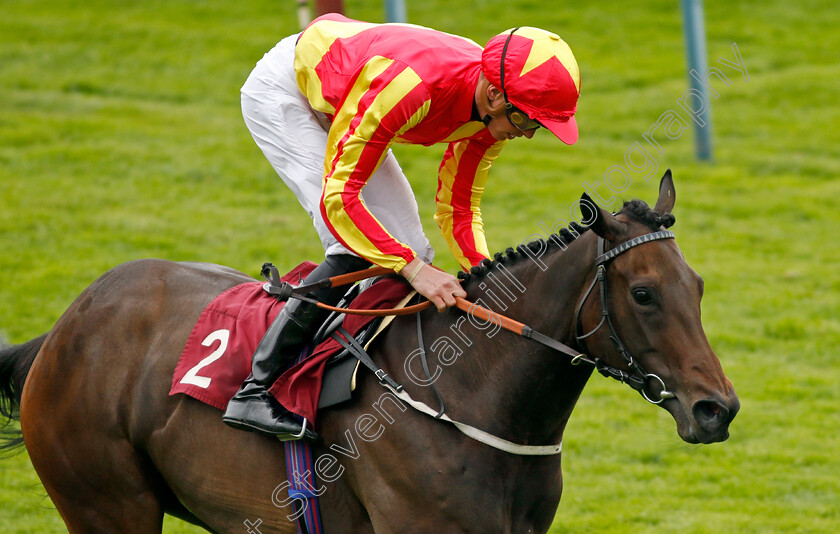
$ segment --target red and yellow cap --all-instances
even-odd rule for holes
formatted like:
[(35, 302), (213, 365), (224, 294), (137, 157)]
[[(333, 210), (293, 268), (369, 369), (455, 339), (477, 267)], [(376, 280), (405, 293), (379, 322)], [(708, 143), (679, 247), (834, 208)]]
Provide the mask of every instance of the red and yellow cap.
[(578, 127), (574, 116), (580, 91), (580, 76), (578, 66), (570, 48), (558, 35), (541, 29), (530, 27), (519, 27), (504, 32), (492, 38), (485, 47), (482, 56), (482, 71), (491, 84), (501, 89), (509, 102), (548, 129), (566, 144), (574, 144), (578, 138)]

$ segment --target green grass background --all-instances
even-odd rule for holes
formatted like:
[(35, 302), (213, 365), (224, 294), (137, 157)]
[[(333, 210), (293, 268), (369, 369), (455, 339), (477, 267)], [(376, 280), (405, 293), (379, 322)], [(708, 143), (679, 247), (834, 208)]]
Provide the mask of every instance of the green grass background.
[[(727, 443), (691, 447), (678, 440), (672, 419), (617, 383), (593, 377), (574, 415), (564, 442), (565, 491), (552, 533), (700, 533), (837, 532), (840, 525), (840, 364), (838, 205), (840, 160), (837, 5), (834, 1), (714, 1), (705, 4), (709, 63), (732, 58), (731, 44), (738, 43), (750, 80), (723, 66), (732, 82), (713, 103), (715, 164), (695, 162), (691, 131), (663, 144), (663, 154), (655, 154), (660, 173), (670, 166), (677, 182), (677, 240), (691, 265), (705, 277), (704, 323), (712, 344), (743, 402)], [(238, 90), (255, 62), (279, 39), (297, 29), (294, 1), (41, 1), (3, 0), (0, 8), (0, 331), (15, 344), (47, 331), (76, 295), (110, 266), (141, 257), (219, 262), (256, 275), (261, 262), (271, 259), (282, 268), (322, 256), (319, 243), (304, 214), (255, 146), (240, 117)], [(467, 36), (482, 44), (497, 32), (516, 25), (538, 25), (558, 32), (572, 45), (582, 69), (583, 93), (579, 106), (580, 142), (569, 148), (542, 131), (534, 139), (511, 142), (493, 170), (483, 206), (491, 250), (516, 244), (566, 213), (587, 182), (599, 180), (664, 112), (673, 108), (687, 87), (680, 3), (669, 1), (559, 3), (530, 0), (407, 1), (409, 21)], [(0, 533), (61, 532), (65, 529), (24, 453), (0, 462)], [(397, 147), (395, 151), (411, 180), (441, 267), (456, 269), (432, 221), (435, 172), (444, 147)], [(346, 0), (347, 15), (382, 22), (385, 10), (379, 0)], [(656, 181), (635, 177), (622, 198), (655, 199)], [(165, 532), (195, 532), (177, 520), (167, 520)]]

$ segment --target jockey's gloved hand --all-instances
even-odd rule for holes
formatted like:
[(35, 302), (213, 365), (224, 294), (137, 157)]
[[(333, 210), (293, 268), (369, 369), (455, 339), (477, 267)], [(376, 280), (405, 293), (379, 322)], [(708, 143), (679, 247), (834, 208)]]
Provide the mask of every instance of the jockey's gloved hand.
[(456, 277), (425, 263), (420, 258), (415, 258), (403, 268), (400, 272), (416, 291), (432, 302), (437, 308), (439, 313), (456, 304), (455, 297), (466, 298), (466, 293)]

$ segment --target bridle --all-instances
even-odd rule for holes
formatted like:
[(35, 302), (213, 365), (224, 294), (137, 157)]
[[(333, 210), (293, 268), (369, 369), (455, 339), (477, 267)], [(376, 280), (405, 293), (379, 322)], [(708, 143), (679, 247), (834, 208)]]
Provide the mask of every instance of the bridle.
[[(592, 282), (576, 307), (574, 324), (576, 341), (581, 348), (585, 348), (585, 340), (594, 334), (606, 324), (610, 331), (610, 338), (622, 359), (629, 368), (628, 372), (605, 363), (597, 358), (590, 358), (582, 354), (571, 359), (573, 364), (584, 362), (594, 365), (601, 374), (623, 382), (639, 392), (645, 400), (656, 405), (675, 397), (674, 393), (668, 390), (663, 379), (655, 374), (647, 372), (639, 362), (629, 352), (619, 336), (612, 322), (608, 304), (606, 271), (611, 261), (618, 256), (639, 245), (653, 241), (665, 239), (675, 239), (675, 234), (667, 230), (662, 230), (633, 238), (610, 250), (605, 252), (605, 238), (598, 237), (596, 265), (596, 274)], [(585, 334), (580, 334), (580, 313), (585, 303), (594, 290), (596, 283), (600, 286), (601, 320), (592, 330)], [(647, 385), (654, 381), (662, 388), (657, 398), (653, 398), (647, 394)]]

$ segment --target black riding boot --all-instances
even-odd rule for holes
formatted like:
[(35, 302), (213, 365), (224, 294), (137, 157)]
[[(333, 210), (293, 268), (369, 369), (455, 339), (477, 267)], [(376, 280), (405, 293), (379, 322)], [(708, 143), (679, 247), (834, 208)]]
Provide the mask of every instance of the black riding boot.
[[(243, 430), (258, 431), (277, 436), (280, 440), (305, 439), (317, 439), (317, 435), (310, 429), (304, 430), (300, 422), (267, 391), (280, 374), (292, 364), (311, 335), (328, 313), (311, 303), (294, 298), (290, 298), (267, 331), (255, 351), (252, 362), (252, 374), (248, 377), (234, 397), (229, 402), (222, 420), (229, 425)], [(346, 255), (327, 256), (324, 261), (301, 283), (305, 284), (367, 268), (371, 263), (358, 257)], [(347, 287), (314, 290), (309, 295), (328, 305), (335, 305), (346, 292)]]

